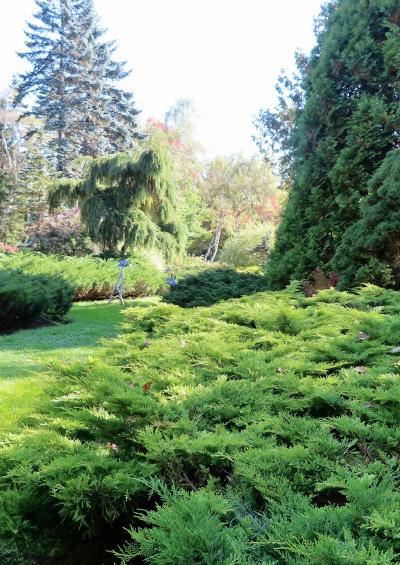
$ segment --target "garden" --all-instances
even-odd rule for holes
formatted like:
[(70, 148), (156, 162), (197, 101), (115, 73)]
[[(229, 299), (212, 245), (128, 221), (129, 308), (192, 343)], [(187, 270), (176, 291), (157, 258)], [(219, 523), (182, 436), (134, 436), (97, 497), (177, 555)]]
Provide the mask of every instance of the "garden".
[(276, 107), (261, 109), (254, 119), (254, 156), (235, 153), (205, 158), (197, 136), (194, 102), (180, 97), (161, 119), (141, 119), (132, 94), (120, 86), (129, 73), (114, 57), (115, 43), (107, 41), (92, 0), (35, 0), (36, 10), (26, 28), (25, 66), (0, 98), (0, 565), (393, 565), (400, 562), (400, 162), (399, 144), (400, 16), (397, 0), (333, 0), (323, 5), (315, 24), (315, 45), (308, 55), (296, 52), (296, 72), (279, 75)]

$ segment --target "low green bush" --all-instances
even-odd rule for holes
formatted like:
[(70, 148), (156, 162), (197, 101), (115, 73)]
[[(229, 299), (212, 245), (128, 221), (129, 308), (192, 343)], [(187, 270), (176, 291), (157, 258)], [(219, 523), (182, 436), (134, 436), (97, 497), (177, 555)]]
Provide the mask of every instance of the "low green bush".
[[(75, 300), (92, 300), (108, 298), (116, 282), (119, 272), (116, 260), (107, 260), (91, 257), (65, 257), (54, 255), (48, 255), (32, 252), (27, 252), (14, 255), (0, 255), (0, 268), (16, 268), (28, 274), (45, 274), (64, 278), (73, 286), (75, 293)], [(144, 257), (138, 255), (130, 258), (130, 266), (125, 269), (125, 297), (131, 297), (146, 296), (154, 294), (163, 286), (165, 276)]]
[(204, 270), (196, 274), (188, 276), (182, 279), (178, 279), (178, 285), (171, 288), (169, 292), (165, 294), (164, 300), (169, 303), (176, 304), (183, 307), (188, 308), (199, 306), (209, 306), (217, 302), (231, 298), (236, 298), (266, 289), (266, 278), (261, 274), (243, 273), (227, 268), (214, 268)]
[(60, 321), (69, 309), (73, 299), (73, 287), (62, 278), (49, 275), (29, 275), (19, 270), (13, 269), (1, 269), (0, 274), (0, 333), (41, 324), (52, 321)]
[(264, 292), (208, 307), (185, 310), (176, 305), (145, 300), (127, 311), (123, 334), (111, 342), (89, 362), (52, 368), (48, 396), (29, 416), (0, 434), (0, 556), (6, 565), (22, 562), (103, 563), (112, 554), (120, 563), (159, 565), (271, 565), (275, 564), (394, 565), (400, 560), (399, 420), (400, 416), (400, 297), (398, 293), (369, 286), (355, 294), (326, 290), (309, 299), (292, 289), (277, 293)]

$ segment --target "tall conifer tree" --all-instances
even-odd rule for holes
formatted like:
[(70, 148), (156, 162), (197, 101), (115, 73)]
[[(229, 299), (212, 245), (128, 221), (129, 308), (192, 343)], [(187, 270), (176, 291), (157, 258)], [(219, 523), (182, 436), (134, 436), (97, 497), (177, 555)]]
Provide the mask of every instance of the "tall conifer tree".
[(19, 76), (16, 102), (20, 103), (33, 94), (33, 102), (25, 111), (44, 120), (46, 130), (54, 134), (52, 142), (59, 172), (66, 174), (72, 159), (80, 155), (96, 156), (131, 148), (137, 135), (136, 120), (137, 112), (130, 94), (118, 88), (117, 83), (129, 74), (124, 68), (124, 64), (113, 61), (115, 43), (102, 41), (104, 31), (100, 27), (94, 8), (92, 0), (35, 0), (39, 9), (35, 16), (35, 23), (28, 23), (26, 47), (27, 51), (19, 55), (31, 63), (31, 68)]
[[(317, 267), (327, 270), (340, 270), (343, 286), (351, 286), (367, 280), (381, 283), (389, 280), (388, 272), (396, 271), (398, 259), (397, 246), (393, 240), (400, 237), (400, 222), (380, 227), (382, 233), (379, 239), (382, 245), (388, 240), (383, 231), (389, 236), (391, 252), (384, 252), (376, 247), (363, 246), (353, 238), (359, 237), (363, 230), (354, 228), (368, 211), (367, 202), (376, 202), (377, 186), (386, 187), (382, 194), (390, 194), (382, 178), (384, 171), (392, 176), (392, 186), (395, 178), (394, 156), (390, 152), (399, 146), (400, 116), (399, 107), (400, 89), (400, 12), (398, 0), (339, 0), (328, 3), (317, 26), (317, 44), (308, 59), (301, 62), (299, 83), (304, 94), (295, 113), (295, 121), (289, 137), (292, 185), (287, 206), (278, 232), (276, 246), (268, 267), (269, 278), (272, 288), (282, 287), (292, 279), (302, 279)], [(377, 170), (390, 154), (390, 165)], [(363, 268), (372, 256), (374, 260), (369, 269)], [(370, 218), (363, 228), (374, 225)], [(352, 245), (357, 247), (358, 251), (349, 253)], [(388, 199), (386, 206), (392, 206)]]

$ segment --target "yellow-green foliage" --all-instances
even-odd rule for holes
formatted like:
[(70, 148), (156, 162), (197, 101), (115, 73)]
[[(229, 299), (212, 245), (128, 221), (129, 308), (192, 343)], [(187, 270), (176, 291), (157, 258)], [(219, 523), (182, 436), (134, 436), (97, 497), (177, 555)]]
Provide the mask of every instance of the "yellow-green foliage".
[[(46, 274), (64, 278), (71, 283), (75, 291), (75, 300), (91, 300), (107, 298), (116, 282), (119, 272), (116, 260), (107, 260), (91, 257), (65, 257), (54, 255), (45, 255), (40, 253), (29, 252), (10, 255), (0, 254), (0, 269), (8, 268), (19, 269), (28, 274)], [(163, 285), (165, 276), (144, 257), (139, 255), (131, 256), (129, 267), (125, 269), (125, 296), (135, 297), (151, 295), (157, 292)]]
[[(138, 557), (151, 565), (223, 564), (228, 565), (284, 564), (379, 565), (399, 563), (400, 498), (398, 469), (400, 401), (400, 296), (394, 292), (367, 286), (356, 295), (329, 290), (307, 299), (292, 289), (279, 293), (261, 293), (209, 307), (185, 310), (175, 305), (140, 302), (126, 312), (124, 333), (91, 362), (52, 369), (55, 382), (47, 402), (3, 436), (0, 460), (0, 552), (32, 560), (66, 553), (82, 564), (96, 545), (115, 550), (115, 558), (124, 563), (137, 563)], [(129, 539), (124, 544), (116, 535), (124, 526), (129, 528)]]

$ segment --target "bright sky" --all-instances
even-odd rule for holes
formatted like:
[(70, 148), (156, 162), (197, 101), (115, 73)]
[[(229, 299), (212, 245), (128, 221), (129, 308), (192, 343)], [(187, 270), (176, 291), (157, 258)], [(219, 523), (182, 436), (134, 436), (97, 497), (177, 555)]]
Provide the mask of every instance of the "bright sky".
[[(94, 0), (104, 27), (108, 28), (108, 38), (117, 40), (119, 45), (116, 55), (120, 60), (126, 60), (133, 73), (124, 82), (124, 88), (134, 92), (137, 106), (142, 112), (143, 118), (154, 117), (162, 119), (167, 109), (180, 97), (193, 98), (198, 114), (198, 136), (208, 156), (239, 152), (252, 153), (256, 150), (251, 140), (253, 118), (260, 108), (273, 106), (276, 99), (274, 84), (281, 68), (293, 69), (293, 54), (297, 47), (308, 53), (314, 43), (312, 30), (313, 19), (319, 12), (321, 0)], [(15, 52), (24, 49), (24, 29), (26, 21), (31, 20), (35, 7), (34, 0), (15, 0), (7, 5), (7, 16), (0, 19), (0, 91), (7, 87), (14, 72), (22, 69), (22, 64)]]

